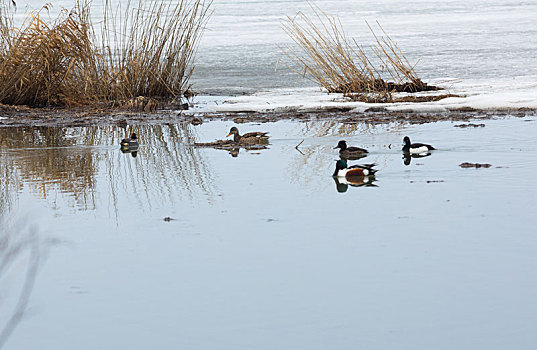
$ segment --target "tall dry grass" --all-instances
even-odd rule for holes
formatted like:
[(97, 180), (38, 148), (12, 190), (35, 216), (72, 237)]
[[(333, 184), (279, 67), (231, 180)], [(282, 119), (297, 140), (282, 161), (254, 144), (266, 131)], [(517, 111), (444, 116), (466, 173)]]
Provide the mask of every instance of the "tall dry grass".
[(23, 104), (32, 106), (47, 105), (85, 105), (99, 103), (118, 103), (140, 96), (161, 99), (168, 101), (180, 99), (189, 87), (189, 80), (194, 68), (194, 55), (209, 16), (210, 0), (180, 0), (174, 1), (156, 0), (120, 3), (105, 2), (102, 21), (94, 26), (89, 0), (77, 0), (75, 7), (71, 10), (62, 9), (54, 20), (45, 20), (50, 5), (45, 5), (41, 10), (28, 13), (21, 25), (14, 25), (12, 8), (6, 0), (1, 0), (0, 13), (0, 104)]
[(313, 16), (309, 16), (300, 11), (295, 17), (288, 17), (282, 23), (282, 27), (295, 44), (281, 49), (291, 59), (297, 72), (321, 86), (329, 92), (337, 92), (347, 94), (355, 94), (381, 100), (392, 100), (392, 92), (413, 92), (438, 89), (425, 83), (419, 78), (414, 68), (397, 45), (385, 32), (379, 23), (377, 32), (368, 24), (369, 29), (374, 39), (374, 43), (369, 51), (348, 36), (343, 27), (338, 17), (327, 14), (312, 4)]

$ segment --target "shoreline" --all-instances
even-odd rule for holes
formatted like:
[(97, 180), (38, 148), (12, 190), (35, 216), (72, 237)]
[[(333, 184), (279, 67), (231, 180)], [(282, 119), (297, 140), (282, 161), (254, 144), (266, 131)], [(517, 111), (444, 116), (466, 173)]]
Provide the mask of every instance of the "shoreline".
[(117, 125), (123, 127), (130, 125), (149, 125), (186, 122), (195, 125), (217, 120), (224, 121), (232, 121), (238, 124), (247, 123), (260, 123), (275, 122), (283, 120), (308, 121), (317, 120), (331, 120), (350, 124), (355, 123), (386, 124), (394, 122), (417, 124), (432, 123), (442, 121), (465, 122), (472, 120), (481, 120), (510, 117), (520, 118), (537, 116), (537, 109), (525, 108), (518, 108), (488, 109), (484, 110), (468, 108), (444, 112), (387, 111), (380, 108), (372, 108), (364, 112), (359, 112), (336, 108), (305, 112), (298, 111), (278, 112), (229, 112), (225, 113), (172, 110), (163, 110), (152, 112), (137, 112), (121, 110), (88, 108), (31, 108), (23, 106), (10, 106), (0, 105), (0, 127), (76, 127)]

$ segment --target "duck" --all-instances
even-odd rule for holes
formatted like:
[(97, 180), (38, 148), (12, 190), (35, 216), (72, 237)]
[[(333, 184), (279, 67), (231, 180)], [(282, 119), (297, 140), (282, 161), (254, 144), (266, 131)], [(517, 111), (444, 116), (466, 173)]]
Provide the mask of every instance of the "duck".
[(409, 136), (405, 136), (403, 140), (403, 146), (402, 151), (405, 153), (416, 154), (420, 154), (429, 152), (430, 150), (434, 150), (436, 149), (432, 146), (428, 144), (418, 143), (411, 143)]
[(233, 135), (234, 137), (233, 139), (235, 143), (249, 144), (268, 143), (269, 136), (267, 136), (267, 132), (252, 132), (241, 135), (240, 136), (238, 128), (232, 126), (229, 133), (226, 137)]
[(352, 146), (348, 147), (345, 141), (341, 140), (342, 141), (339, 141), (337, 145), (337, 146), (333, 148), (335, 149), (339, 148), (340, 149), (339, 153), (341, 158), (343, 158), (349, 160), (356, 160), (365, 157), (368, 152), (366, 149), (361, 148)]
[(373, 176), (377, 171), (376, 169), (372, 169), (377, 165), (375, 163), (358, 165), (355, 165), (348, 167), (345, 159), (340, 159), (336, 161), (336, 168), (333, 177), (342, 178), (348, 180), (352, 180), (353, 178)]
[(140, 145), (139, 144), (137, 140), (137, 136), (136, 133), (133, 132), (130, 137), (131, 138), (126, 138), (122, 140), (120, 144), (122, 148), (136, 148)]

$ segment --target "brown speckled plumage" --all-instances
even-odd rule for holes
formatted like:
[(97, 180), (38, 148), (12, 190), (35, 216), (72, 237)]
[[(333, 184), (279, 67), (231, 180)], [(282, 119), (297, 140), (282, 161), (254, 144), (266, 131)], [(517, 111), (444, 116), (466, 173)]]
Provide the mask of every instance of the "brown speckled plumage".
[(232, 127), (228, 135), (227, 136), (233, 135), (234, 142), (241, 144), (264, 144), (268, 143), (269, 137), (266, 132), (253, 132), (247, 133), (243, 135), (240, 135), (238, 130), (236, 127)]

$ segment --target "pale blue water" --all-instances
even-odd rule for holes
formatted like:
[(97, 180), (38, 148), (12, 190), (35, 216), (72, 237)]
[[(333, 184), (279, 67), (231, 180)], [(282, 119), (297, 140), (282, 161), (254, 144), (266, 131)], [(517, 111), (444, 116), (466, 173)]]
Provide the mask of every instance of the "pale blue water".
[[(535, 236), (537, 197), (534, 176), (537, 170), (536, 118), (487, 120), (485, 128), (459, 129), (451, 121), (417, 126), (401, 124), (377, 125), (346, 125), (328, 121), (240, 124), (241, 132), (263, 130), (272, 134), (269, 150), (240, 152), (237, 158), (221, 150), (192, 148), (192, 142), (224, 138), (232, 122), (133, 127), (142, 139), (136, 159), (119, 151), (117, 143), (127, 132), (119, 128), (0, 128), (0, 213), (2, 220), (0, 239), (0, 330), (13, 329), (3, 349), (136, 349), (161, 348), (214, 349), (426, 349), (530, 349), (537, 339), (533, 328), (537, 315), (534, 299), (537, 240)], [(339, 194), (331, 177), (338, 154), (333, 148), (343, 137), (351, 144), (368, 148), (372, 153), (361, 161), (378, 163), (377, 187), (351, 187)], [(404, 135), (439, 148), (431, 156), (404, 165), (399, 146)], [(493, 164), (489, 169), (461, 169), (458, 164), (466, 161)]]
[[(271, 147), (262, 151), (242, 151), (234, 158), (227, 151), (193, 148), (191, 144), (225, 137), (232, 122), (210, 122), (196, 127), (186, 124), (134, 127), (142, 142), (136, 158), (120, 153), (117, 144), (128, 133), (119, 127), (57, 128), (0, 128), (0, 349), (172, 349), (531, 349), (537, 341), (535, 296), (537, 292), (536, 223), (537, 122), (536, 118), (485, 120), (486, 128), (459, 129), (449, 122), (420, 125), (347, 125), (329, 121), (240, 124), (241, 132), (260, 130), (271, 132)], [(380, 22), (427, 81), (452, 79), (488, 92), (492, 86), (502, 91), (536, 79), (537, 5), (534, 1), (385, 1), (312, 1), (326, 11), (339, 15), (348, 34), (365, 44), (371, 39), (364, 21)], [(306, 1), (228, 1), (213, 1), (214, 11), (200, 46), (192, 84), (202, 94), (231, 95), (298, 86), (313, 86), (288, 69), (278, 46), (290, 43), (279, 23), (286, 16), (309, 10)], [(376, 186), (349, 187), (341, 194), (332, 178), (337, 152), (332, 148), (342, 139), (372, 151), (363, 161), (378, 163)], [(439, 148), (430, 157), (415, 159), (405, 166), (399, 148), (404, 135)], [(490, 169), (461, 169), (460, 162), (492, 163)], [(27, 6), (37, 8), (43, 3), (17, 1), (19, 19)], [(51, 13), (71, 2), (57, 2)]]

